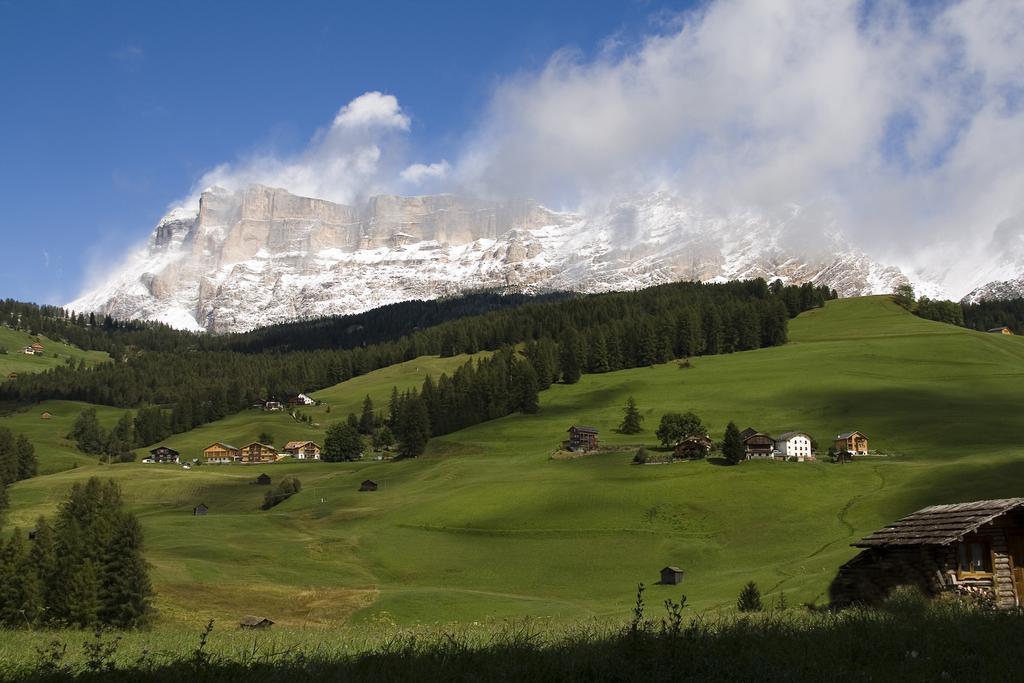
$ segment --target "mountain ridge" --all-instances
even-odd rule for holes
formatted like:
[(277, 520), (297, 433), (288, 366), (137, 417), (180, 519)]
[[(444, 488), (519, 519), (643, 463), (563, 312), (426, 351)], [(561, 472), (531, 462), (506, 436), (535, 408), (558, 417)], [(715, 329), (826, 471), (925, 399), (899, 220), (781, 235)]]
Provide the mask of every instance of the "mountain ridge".
[(615, 202), (588, 214), (554, 211), (530, 200), (493, 202), (447, 194), (412, 197), (376, 195), (355, 206), (295, 195), (283, 189), (252, 184), (239, 192), (213, 187), (201, 193), (197, 209), (174, 208), (155, 227), (147, 245), (134, 254), (101, 285), (68, 304), (69, 309), (166, 322), (176, 327), (217, 332), (246, 331), (263, 325), (334, 314), (355, 313), (398, 301), (435, 298), (477, 289), (533, 293), (567, 290), (587, 293), (633, 289), (680, 280), (716, 282), (759, 277), (828, 286), (845, 296), (884, 293), (909, 280), (899, 269), (878, 263), (847, 241), (833, 221), (793, 206), (770, 215), (749, 210), (720, 211), (663, 191)]

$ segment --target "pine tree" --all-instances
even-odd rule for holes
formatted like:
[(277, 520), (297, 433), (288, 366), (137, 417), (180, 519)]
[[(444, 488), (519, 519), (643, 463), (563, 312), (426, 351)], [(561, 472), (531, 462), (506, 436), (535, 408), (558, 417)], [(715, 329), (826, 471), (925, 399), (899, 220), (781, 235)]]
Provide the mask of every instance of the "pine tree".
[(23, 480), (35, 476), (38, 472), (38, 465), (33, 444), (25, 435), (19, 434), (15, 443), (15, 448), (17, 456), (17, 480)]
[(639, 433), (642, 429), (641, 424), (644, 418), (640, 413), (637, 407), (634, 397), (630, 396), (627, 400), (626, 404), (623, 410), (624, 414), (623, 420), (619, 427), (618, 432), (625, 434), (634, 434)]
[(7, 484), (12, 483), (17, 480), (18, 467), (18, 463), (16, 443), (13, 433), (8, 429), (4, 427), (0, 427), (0, 483)]
[(105, 553), (99, 591), (100, 606), (98, 614), (101, 623), (118, 628), (135, 628), (147, 622), (152, 612), (151, 600), (153, 594), (146, 563), (142, 555), (142, 530), (134, 515), (123, 514), (117, 522)]
[(0, 622), (9, 627), (31, 627), (38, 619), (42, 612), (42, 606), (38, 577), (31, 563), (31, 559), (21, 530), (16, 528), (13, 535), (0, 554)]
[(417, 457), (423, 453), (430, 438), (430, 429), (429, 416), (425, 405), (416, 392), (411, 392), (402, 399), (399, 421), (397, 427), (398, 453), (400, 457), (407, 458)]
[(58, 567), (56, 543), (56, 537), (53, 529), (44, 517), (39, 517), (35, 527), (35, 536), (30, 549), (30, 562), (39, 579), (40, 585), (41, 603), (46, 606), (58, 604), (59, 600)]
[(579, 350), (579, 335), (575, 329), (569, 327), (560, 345), (560, 363), (563, 382), (567, 384), (573, 384), (579, 381), (581, 374), (582, 365)]
[(386, 450), (391, 448), (394, 444), (395, 440), (393, 434), (387, 425), (383, 424), (380, 428), (375, 431), (372, 440), (372, 447), (376, 450)]
[(512, 365), (512, 389), (514, 396), (513, 404), (514, 409), (527, 414), (532, 414), (539, 411), (539, 388), (536, 374), (530, 362), (517, 360)]
[(727, 426), (725, 431), (721, 448), (723, 456), (729, 464), (738, 464), (745, 456), (745, 447), (738, 428), (734, 422), (730, 421)]
[(763, 606), (760, 592), (755, 582), (751, 581), (744, 586), (739, 595), (737, 602), (737, 609), (741, 612), (762, 612)]
[(98, 623), (101, 607), (99, 592), (99, 573), (96, 567), (96, 563), (91, 559), (86, 559), (74, 571), (69, 573), (63, 587), (63, 612), (61, 616), (70, 624), (82, 628), (90, 627)]
[(362, 407), (362, 412), (358, 422), (358, 432), (365, 435), (372, 435), (376, 426), (376, 416), (374, 410), (374, 405), (370, 396), (366, 394)]

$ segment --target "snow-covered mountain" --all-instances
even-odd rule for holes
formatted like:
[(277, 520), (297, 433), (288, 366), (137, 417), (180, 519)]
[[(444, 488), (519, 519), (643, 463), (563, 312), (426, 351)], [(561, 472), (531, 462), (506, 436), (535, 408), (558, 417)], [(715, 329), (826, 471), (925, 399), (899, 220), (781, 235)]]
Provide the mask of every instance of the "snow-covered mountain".
[(449, 195), (411, 197), (379, 195), (356, 207), (293, 195), (285, 190), (254, 185), (238, 193), (213, 187), (201, 194), (198, 210), (174, 209), (158, 223), (147, 246), (129, 257), (106, 282), (68, 305), (75, 310), (109, 313), (117, 317), (161, 320), (177, 327), (223, 332), (248, 330), (266, 324), (329, 314), (351, 313), (413, 298), (432, 298), (484, 287), (532, 292), (570, 290), (589, 292), (628, 289), (681, 280), (719, 281), (758, 277), (829, 285), (845, 296), (887, 292), (908, 279), (897, 269), (878, 264), (848, 242), (831, 220), (792, 206), (774, 215), (761, 212), (716, 210), (669, 193), (656, 193), (610, 204), (584, 213), (554, 212), (530, 201), (491, 203)]

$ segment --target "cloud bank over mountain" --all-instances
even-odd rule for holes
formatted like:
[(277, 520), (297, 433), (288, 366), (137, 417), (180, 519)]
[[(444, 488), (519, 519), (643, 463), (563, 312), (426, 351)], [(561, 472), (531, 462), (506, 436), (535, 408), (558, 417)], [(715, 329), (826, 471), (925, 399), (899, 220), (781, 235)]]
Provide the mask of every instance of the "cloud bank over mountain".
[(992, 0), (965, 0), (910, 8), (899, 2), (719, 0), (661, 23), (636, 44), (610, 42), (593, 58), (568, 48), (552, 56), (542, 69), (500, 79), (479, 120), (445, 159), (415, 159), (413, 122), (394, 94), (368, 92), (352, 100), (297, 154), (289, 158), (261, 155), (216, 167), (198, 179), (188, 203), (194, 203), (203, 188), (217, 184), (236, 191), (253, 182), (287, 188), (293, 193), (348, 203), (378, 192), (414, 194), (448, 191), (499, 199), (529, 196), (558, 209), (606, 208), (609, 200), (632, 193), (669, 190), (728, 207), (751, 206), (772, 210), (793, 203), (832, 215), (850, 237), (875, 255), (947, 282), (954, 291), (971, 285), (978, 263), (1021, 235), (995, 228), (1024, 214), (1024, 4)]

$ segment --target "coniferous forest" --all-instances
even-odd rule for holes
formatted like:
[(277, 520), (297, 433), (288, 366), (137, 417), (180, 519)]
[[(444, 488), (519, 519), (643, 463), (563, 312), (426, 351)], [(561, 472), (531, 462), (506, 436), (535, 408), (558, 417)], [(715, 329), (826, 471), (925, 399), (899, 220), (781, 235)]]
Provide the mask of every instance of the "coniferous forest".
[(23, 530), (15, 529), (0, 553), (0, 624), (13, 628), (31, 628), (38, 625), (87, 627), (102, 625), (120, 628), (143, 626), (152, 616), (152, 592), (147, 565), (142, 556), (142, 530), (134, 515), (124, 510), (120, 489), (113, 481), (102, 482), (94, 476), (84, 484), (74, 484), (52, 522), (41, 517), (32, 531), (31, 544)]
[[(583, 374), (649, 365), (673, 358), (748, 350), (785, 343), (787, 319), (836, 297), (829, 289), (812, 285), (790, 286), (757, 280), (719, 284), (675, 283), (632, 292), (551, 297), (539, 301), (520, 296), (498, 305), (478, 300), (476, 305), (494, 308), (486, 313), (453, 319), (407, 333), (408, 325), (395, 322), (393, 306), (363, 315), (391, 320), (391, 339), (344, 349), (361, 340), (350, 330), (352, 315), (307, 323), (326, 332), (310, 336), (302, 344), (321, 346), (301, 351), (283, 351), (276, 327), (244, 335), (210, 336), (177, 331), (161, 326), (64, 315), (59, 308), (29, 307), (30, 316), (18, 305), (6, 304), (6, 320), (61, 321), (64, 328), (84, 328), (89, 334), (82, 339), (105, 338), (115, 360), (89, 368), (67, 365), (0, 384), (0, 400), (29, 403), (47, 399), (63, 399), (145, 410), (143, 423), (135, 422), (134, 444), (148, 443), (237, 412), (261, 398), (278, 397), (313, 391), (377, 369), (423, 355), (454, 355), (521, 345), (528, 363), (520, 362), (509, 350), (498, 354), (491, 364), (476, 364), (424, 388), (431, 434), (440, 434), (517, 410), (530, 410), (536, 391), (558, 381), (573, 383)], [(467, 396), (473, 396), (471, 411), (450, 410)], [(296, 337), (305, 337), (297, 323), (279, 327)], [(443, 310), (458, 312), (466, 307), (450, 302)], [(516, 387), (510, 394), (501, 387)]]

